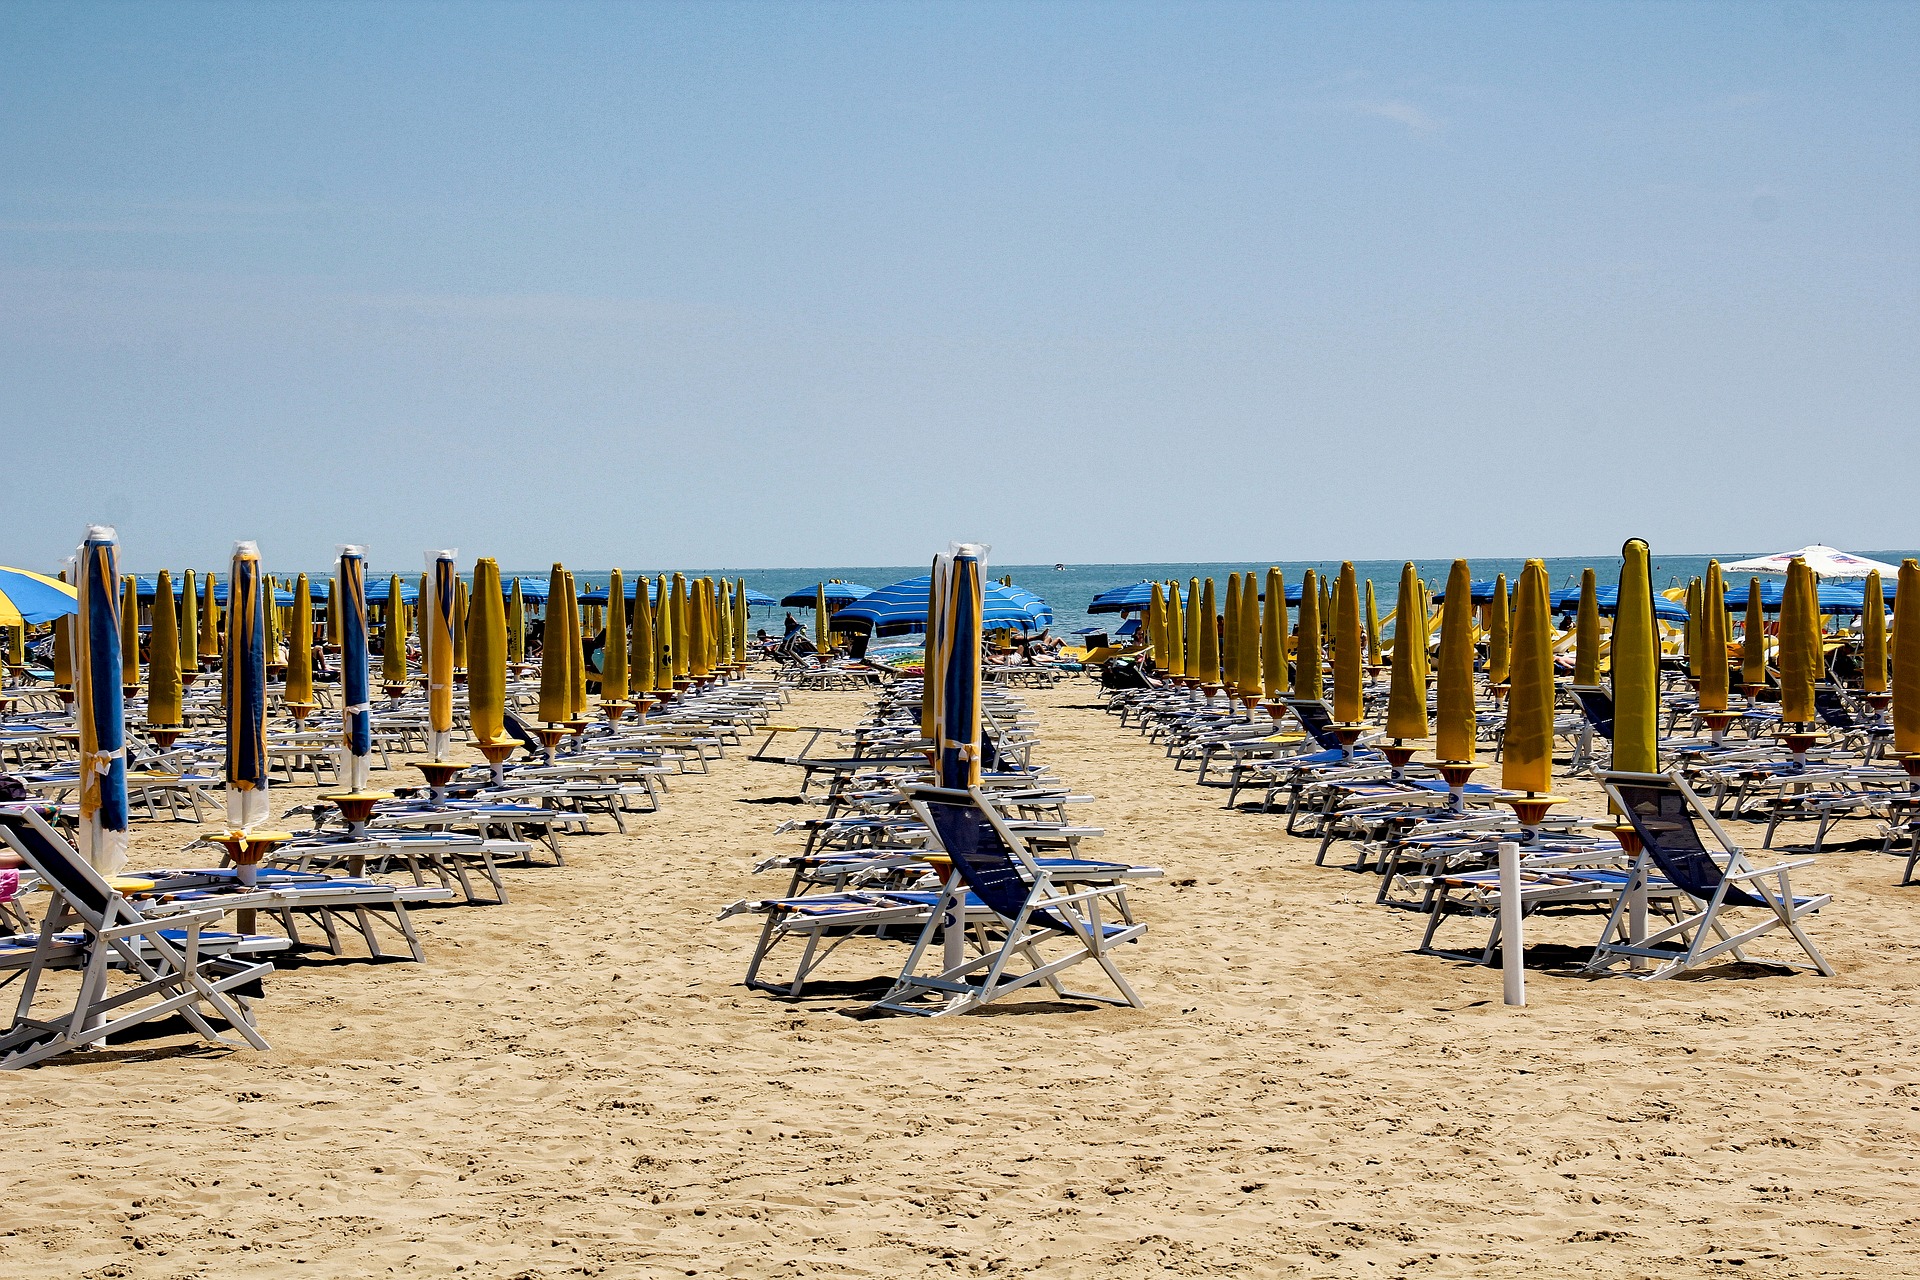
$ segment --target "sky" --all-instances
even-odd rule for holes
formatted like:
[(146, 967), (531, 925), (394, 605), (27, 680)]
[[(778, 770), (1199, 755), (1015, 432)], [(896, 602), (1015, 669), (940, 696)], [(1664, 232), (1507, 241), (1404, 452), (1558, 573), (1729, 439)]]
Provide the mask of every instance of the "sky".
[(269, 566), (317, 566), (348, 541), (389, 562), (441, 546), (519, 566), (904, 564), (970, 539), (1004, 563), (1609, 554), (1631, 535), (1669, 552), (1770, 551), (1817, 541), (1866, 550), (1920, 545), (1911, 495), (1920, 476), (1920, 4), (868, 4), (86, 4), (0, 5), (0, 434), (8, 466), (0, 563), (48, 567), (95, 521), (118, 526), (130, 566), (222, 563), (236, 538), (256, 539)]

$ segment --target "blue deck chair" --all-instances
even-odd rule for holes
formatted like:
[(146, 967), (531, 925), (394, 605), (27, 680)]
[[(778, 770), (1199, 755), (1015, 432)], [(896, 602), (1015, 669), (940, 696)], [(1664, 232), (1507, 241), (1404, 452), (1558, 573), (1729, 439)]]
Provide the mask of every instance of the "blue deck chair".
[[(144, 1022), (177, 1012), (204, 1039), (230, 1048), (240, 1045), (220, 1035), (202, 1012), (203, 1007), (259, 1051), (269, 1047), (255, 1027), (248, 1003), (273, 964), (241, 957), (243, 952), (285, 947), (284, 939), (237, 935), (210, 928), (223, 922), (223, 910), (185, 911), (151, 919), (101, 877), (51, 825), (37, 806), (11, 805), (0, 809), (0, 836), (51, 889), (49, 908), (37, 934), (5, 940), (17, 959), (22, 987), (12, 1024), (0, 1040), (0, 1070), (23, 1067), (108, 1038)], [(71, 1012), (49, 1019), (34, 1018), (33, 1008), (43, 974), (50, 968), (80, 968), (80, 983)], [(116, 967), (131, 971), (132, 985), (109, 992), (109, 970)]]
[[(993, 915), (990, 920), (955, 922), (971, 943), (973, 952), (935, 974), (919, 972), (936, 940), (945, 941), (949, 906), (930, 915), (895, 985), (874, 1008), (937, 1017), (974, 1010), (1041, 982), (1060, 998), (1142, 1007), (1142, 1002), (1115, 965), (1113, 951), (1142, 937), (1147, 927), (1132, 917), (1125, 894), (1130, 880), (1161, 874), (1158, 869), (1082, 859), (1035, 858), (987, 793), (978, 788), (959, 790), (914, 785), (900, 790), (929, 831), (928, 856), (951, 860), (945, 890), (948, 900), (980, 901)], [(1119, 996), (1068, 991), (1057, 981), (1059, 972), (1090, 959), (1101, 968)], [(1061, 944), (1065, 949), (1048, 954), (1047, 947)]]
[[(1680, 975), (1727, 954), (1746, 962), (1745, 944), (1776, 929), (1784, 929), (1798, 943), (1820, 975), (1835, 973), (1800, 923), (1829, 903), (1832, 895), (1794, 896), (1789, 872), (1812, 864), (1810, 857), (1756, 869), (1679, 775), (1603, 772), (1599, 776), (1611, 800), (1628, 818), (1643, 845), (1586, 971), (1603, 972), (1622, 962), (1659, 960), (1659, 967), (1641, 976), (1655, 980)], [(1624, 917), (1656, 872), (1692, 897), (1700, 909), (1639, 940), (1618, 940)], [(1722, 915), (1730, 909), (1749, 909), (1763, 913), (1759, 923), (1730, 930)], [(1701, 837), (1702, 824), (1719, 849), (1711, 849)]]

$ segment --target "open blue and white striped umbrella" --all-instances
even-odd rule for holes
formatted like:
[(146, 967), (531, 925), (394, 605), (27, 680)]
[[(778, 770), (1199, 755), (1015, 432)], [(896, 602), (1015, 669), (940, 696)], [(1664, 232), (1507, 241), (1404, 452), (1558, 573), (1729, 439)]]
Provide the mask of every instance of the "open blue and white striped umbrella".
[[(831, 614), (835, 630), (873, 629), (880, 634), (896, 634), (926, 629), (932, 576), (920, 575), (878, 590)], [(980, 608), (975, 620), (984, 629), (1003, 627), (1027, 629), (1050, 625), (1053, 614), (1044, 601), (1026, 591), (989, 582), (982, 584)]]
[(80, 841), (82, 853), (101, 875), (112, 876), (127, 862), (128, 810), (125, 768), (124, 708), (121, 680), (121, 616), (116, 534), (110, 527), (90, 526), (76, 562), (79, 612), (74, 621), (58, 623), (75, 627), (74, 668), (75, 712), (80, 734)]
[(244, 833), (267, 821), (270, 816), (268, 766), (265, 730), (265, 710), (267, 678), (264, 586), (258, 546), (249, 540), (236, 543), (232, 563), (223, 652), (223, 693), (226, 715), (226, 810), (231, 828)]
[(342, 752), (345, 766), (340, 772), (349, 792), (359, 792), (367, 786), (372, 751), (370, 723), (366, 565), (363, 546), (342, 546), (338, 567), (336, 603), (341, 611), (340, 618), (343, 725)]

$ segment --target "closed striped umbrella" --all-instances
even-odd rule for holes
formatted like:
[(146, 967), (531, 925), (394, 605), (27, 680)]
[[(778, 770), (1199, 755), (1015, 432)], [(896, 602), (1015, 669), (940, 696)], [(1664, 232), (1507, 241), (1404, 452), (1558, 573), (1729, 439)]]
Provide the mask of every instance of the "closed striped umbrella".
[(121, 683), (121, 611), (117, 537), (110, 527), (90, 526), (76, 562), (78, 615), (71, 625), (62, 619), (58, 626), (73, 625), (75, 641), (75, 714), (80, 736), (80, 843), (82, 855), (103, 875), (114, 875), (126, 862), (129, 835), (125, 769), (124, 708)]
[(942, 557), (935, 570), (934, 590), (929, 595), (945, 598), (938, 622), (938, 666), (930, 660), (924, 675), (938, 686), (938, 781), (942, 787), (961, 788), (979, 785), (982, 750), (980, 721), (982, 573), (977, 546), (961, 545), (952, 557)]
[[(231, 566), (225, 624), (222, 672), (226, 719), (226, 808), (230, 827), (244, 834), (270, 817), (268, 766), (265, 731), (266, 669), (266, 628), (260, 556), (255, 542), (237, 542)], [(204, 603), (211, 604), (211, 576)]]
[[(364, 547), (342, 546), (337, 573), (330, 583), (332, 590), (330, 609), (336, 618), (340, 636), (343, 721), (343, 751), (345, 767), (341, 771), (348, 792), (362, 792), (368, 784), (372, 751), (368, 651), (368, 634)], [(389, 596), (389, 610), (397, 607), (398, 590)]]

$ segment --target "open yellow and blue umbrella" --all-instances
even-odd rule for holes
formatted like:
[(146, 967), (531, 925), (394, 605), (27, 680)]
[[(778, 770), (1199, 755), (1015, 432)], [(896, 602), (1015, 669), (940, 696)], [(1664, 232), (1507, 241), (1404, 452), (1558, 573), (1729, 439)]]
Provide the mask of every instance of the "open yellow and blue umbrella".
[(103, 875), (113, 875), (127, 862), (128, 816), (125, 769), (124, 706), (121, 683), (120, 583), (117, 559), (117, 538), (112, 528), (90, 527), (77, 560), (76, 618), (75, 626), (74, 709), (80, 736), (80, 849), (92, 866)]
[(17, 568), (0, 567), (0, 627), (16, 628), (47, 623), (78, 612), (77, 589), (59, 579)]
[[(364, 549), (359, 546), (345, 546), (339, 558), (337, 575), (330, 581), (330, 609), (336, 618), (340, 637), (343, 720), (343, 754), (346, 762), (341, 774), (348, 792), (362, 792), (368, 784), (372, 751)], [(400, 608), (397, 576), (389, 596), (388, 645), (396, 644), (394, 619)], [(404, 682), (404, 627), (398, 630)]]
[(267, 749), (265, 736), (266, 662), (266, 633), (260, 559), (256, 543), (243, 541), (236, 544), (230, 574), (223, 650), (223, 693), (226, 710), (226, 808), (230, 827), (244, 834), (270, 817)]

